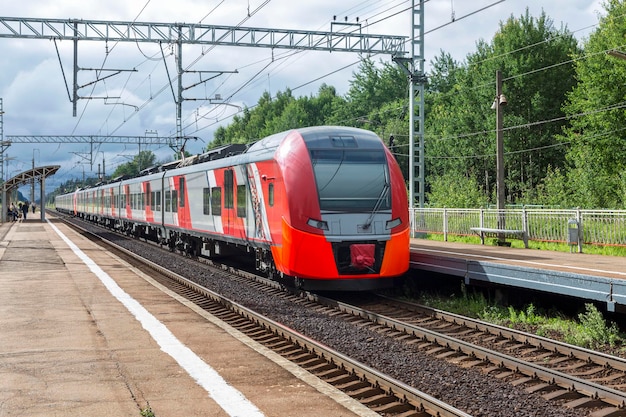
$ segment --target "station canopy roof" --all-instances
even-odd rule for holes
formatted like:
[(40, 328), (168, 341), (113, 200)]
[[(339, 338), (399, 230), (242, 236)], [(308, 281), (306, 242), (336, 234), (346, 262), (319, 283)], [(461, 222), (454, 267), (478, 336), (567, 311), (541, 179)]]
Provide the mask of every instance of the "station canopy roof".
[(6, 191), (9, 191), (22, 185), (29, 184), (38, 179), (45, 178), (54, 174), (60, 169), (60, 165), (54, 165), (48, 166), (36, 167), (27, 171), (25, 171), (7, 180), (4, 185)]

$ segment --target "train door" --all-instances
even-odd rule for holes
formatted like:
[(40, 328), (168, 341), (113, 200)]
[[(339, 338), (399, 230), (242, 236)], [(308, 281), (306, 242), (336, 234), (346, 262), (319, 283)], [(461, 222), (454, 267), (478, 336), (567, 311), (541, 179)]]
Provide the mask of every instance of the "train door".
[(180, 177), (166, 177), (163, 184), (164, 204), (163, 210), (164, 216), (163, 223), (166, 225), (175, 226), (179, 226), (179, 218), (178, 214), (179, 204), (179, 198), (178, 189), (180, 184), (178, 182)]
[(245, 175), (242, 175), (241, 166), (226, 168), (223, 172), (224, 177), (223, 181), (224, 185), (222, 219), (224, 234), (241, 239), (246, 239), (244, 223), (246, 216), (247, 189)]
[(241, 204), (245, 204), (245, 214), (246, 234), (249, 238), (262, 241), (266, 241), (271, 240), (268, 216), (268, 210), (274, 206), (274, 180), (273, 175), (268, 176), (267, 174), (261, 175), (260, 170), (268, 167), (255, 163), (251, 163), (246, 166), (246, 179), (247, 189), (240, 189), (245, 193), (246, 201), (241, 200)]
[(124, 212), (125, 218), (128, 219), (132, 219), (131, 201), (130, 196), (130, 188), (128, 184), (123, 185), (123, 196), (122, 201)]
[(145, 213), (145, 220), (150, 223), (154, 223), (154, 216), (153, 211), (154, 205), (152, 201), (151, 185), (149, 181), (146, 181), (141, 183), (142, 193), (144, 196), (144, 205), (143, 209)]
[(116, 217), (117, 216), (116, 211), (116, 204), (115, 191), (115, 187), (111, 187), (109, 191), (109, 203), (108, 205), (110, 210), (110, 214), (112, 218)]
[(223, 181), (223, 201), (221, 217), (222, 215), (222, 224), (224, 232), (227, 235), (233, 236), (235, 233), (234, 218), (235, 220), (234, 211), (234, 172), (232, 168), (228, 168), (223, 171), (224, 178)]
[(177, 189), (178, 203), (178, 221), (180, 226), (191, 230), (192, 226), (190, 210), (190, 205), (188, 199), (188, 192), (187, 187), (186, 176), (180, 176), (175, 178), (175, 185)]

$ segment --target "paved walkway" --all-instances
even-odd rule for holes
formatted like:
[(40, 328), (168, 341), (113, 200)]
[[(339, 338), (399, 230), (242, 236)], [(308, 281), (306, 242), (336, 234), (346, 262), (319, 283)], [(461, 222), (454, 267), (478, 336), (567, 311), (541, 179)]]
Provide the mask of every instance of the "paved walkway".
[(52, 219), (52, 223), (35, 220), (0, 225), (0, 417), (23, 416), (139, 416), (141, 411), (149, 406), (157, 417), (226, 416), (344, 416), (367, 415), (371, 412), (340, 392), (289, 363), (203, 311), (160, 288), (158, 284), (129, 265)]

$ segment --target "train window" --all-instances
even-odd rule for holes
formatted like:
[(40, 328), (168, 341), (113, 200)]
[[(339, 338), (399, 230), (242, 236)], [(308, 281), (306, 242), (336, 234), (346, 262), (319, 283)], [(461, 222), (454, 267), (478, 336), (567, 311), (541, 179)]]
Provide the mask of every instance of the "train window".
[(268, 203), (270, 207), (273, 207), (274, 205), (274, 183), (270, 183), (268, 187)]
[(179, 192), (178, 205), (180, 207), (185, 207), (185, 179), (186, 178), (183, 177), (179, 178), (179, 187), (178, 194)]
[(156, 194), (156, 211), (161, 211), (161, 191), (157, 191)]
[(246, 217), (246, 185), (238, 185), (237, 188), (237, 216), (240, 217)]
[(172, 190), (171, 193), (171, 202), (172, 212), (176, 213), (178, 210), (178, 194), (177, 190)]
[(221, 200), (221, 188), (219, 187), (212, 187), (211, 190), (211, 214), (217, 216), (221, 216), (221, 209), (222, 205)]
[(203, 214), (206, 215), (210, 215), (210, 189), (208, 188), (203, 188)]
[(147, 183), (146, 186), (145, 197), (146, 207), (149, 206), (152, 208), (151, 199), (151, 187), (150, 183)]
[(168, 189), (168, 191), (165, 191), (165, 211), (167, 212), (171, 212), (171, 193)]
[(234, 187), (233, 174), (233, 170), (224, 170), (224, 208), (228, 209), (234, 207)]
[(391, 208), (391, 197), (389, 189), (389, 176), (385, 153), (381, 150), (341, 150), (317, 149), (310, 152), (314, 170), (321, 210), (342, 211), (357, 210), (359, 211), (386, 210)]

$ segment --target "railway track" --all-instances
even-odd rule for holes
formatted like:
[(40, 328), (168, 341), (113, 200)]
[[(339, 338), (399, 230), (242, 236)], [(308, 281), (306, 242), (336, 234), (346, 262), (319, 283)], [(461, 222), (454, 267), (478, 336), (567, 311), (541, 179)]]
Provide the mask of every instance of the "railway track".
[(107, 246), (110, 250), (139, 268), (150, 270), (150, 275), (162, 285), (179, 294), (243, 333), (252, 339), (277, 353), (367, 406), (375, 413), (386, 416), (411, 417), (470, 417), (472, 416), (445, 403), (334, 350), (280, 323), (274, 321), (250, 309), (138, 255), (110, 241), (97, 237), (74, 223), (68, 223), (74, 228)]
[[(461, 368), (472, 368), (491, 378), (505, 382), (516, 389), (522, 389), (530, 396), (537, 395), (567, 409), (582, 410), (580, 415), (600, 417), (625, 415), (626, 393), (622, 391), (625, 365), (621, 359), (475, 320), (384, 297), (369, 298), (364, 302), (346, 302), (324, 298), (313, 294), (303, 295), (286, 294), (275, 282), (269, 282), (276, 290), (268, 289), (267, 280), (241, 272), (238, 279), (249, 282), (251, 277), (255, 279), (258, 292), (271, 293), (265, 297), (284, 297), (292, 304), (298, 304), (330, 317), (338, 318), (361, 328), (370, 330), (411, 348), (418, 349), (436, 360), (444, 360)], [(284, 336), (285, 341), (274, 340), (276, 334), (283, 335), (284, 326), (274, 322), (272, 331), (267, 334), (259, 330), (252, 330), (252, 335), (258, 331), (261, 336), (291, 355), (311, 360), (313, 374), (320, 370), (322, 376), (357, 386), (364, 381), (371, 382), (370, 388), (362, 387), (358, 394), (369, 393), (376, 402), (373, 407), (389, 407), (377, 409), (384, 415), (428, 415), (434, 409), (422, 399), (413, 400), (403, 391), (413, 385), (403, 381), (393, 389), (390, 383), (374, 379), (373, 369), (366, 366), (357, 371), (350, 365), (343, 365), (344, 355), (332, 356), (330, 352), (319, 353), (317, 360), (308, 356), (321, 351), (322, 347), (312, 348), (313, 340), (300, 340), (293, 336)], [(338, 370), (326, 367), (339, 364), (353, 379), (335, 374)], [(246, 320), (257, 321), (244, 307), (241, 311)], [(453, 411), (436, 411), (434, 415), (465, 415), (461, 414), (447, 414)], [(228, 305), (236, 305), (232, 301), (222, 300)], [(388, 396), (396, 392), (395, 400)], [(269, 329), (269, 323), (260, 326)], [(296, 343), (291, 348), (287, 343)]]
[(626, 360), (542, 337), (410, 303), (390, 298), (379, 296), (359, 305), (312, 295), (312, 299), (359, 321), (361, 325), (373, 326), (375, 330), (415, 345), (420, 349), (435, 357), (449, 361), (465, 368), (476, 367), (486, 374), (523, 388), (530, 393), (540, 393), (546, 400), (559, 401), (567, 408), (589, 408), (593, 417), (626, 416)]

